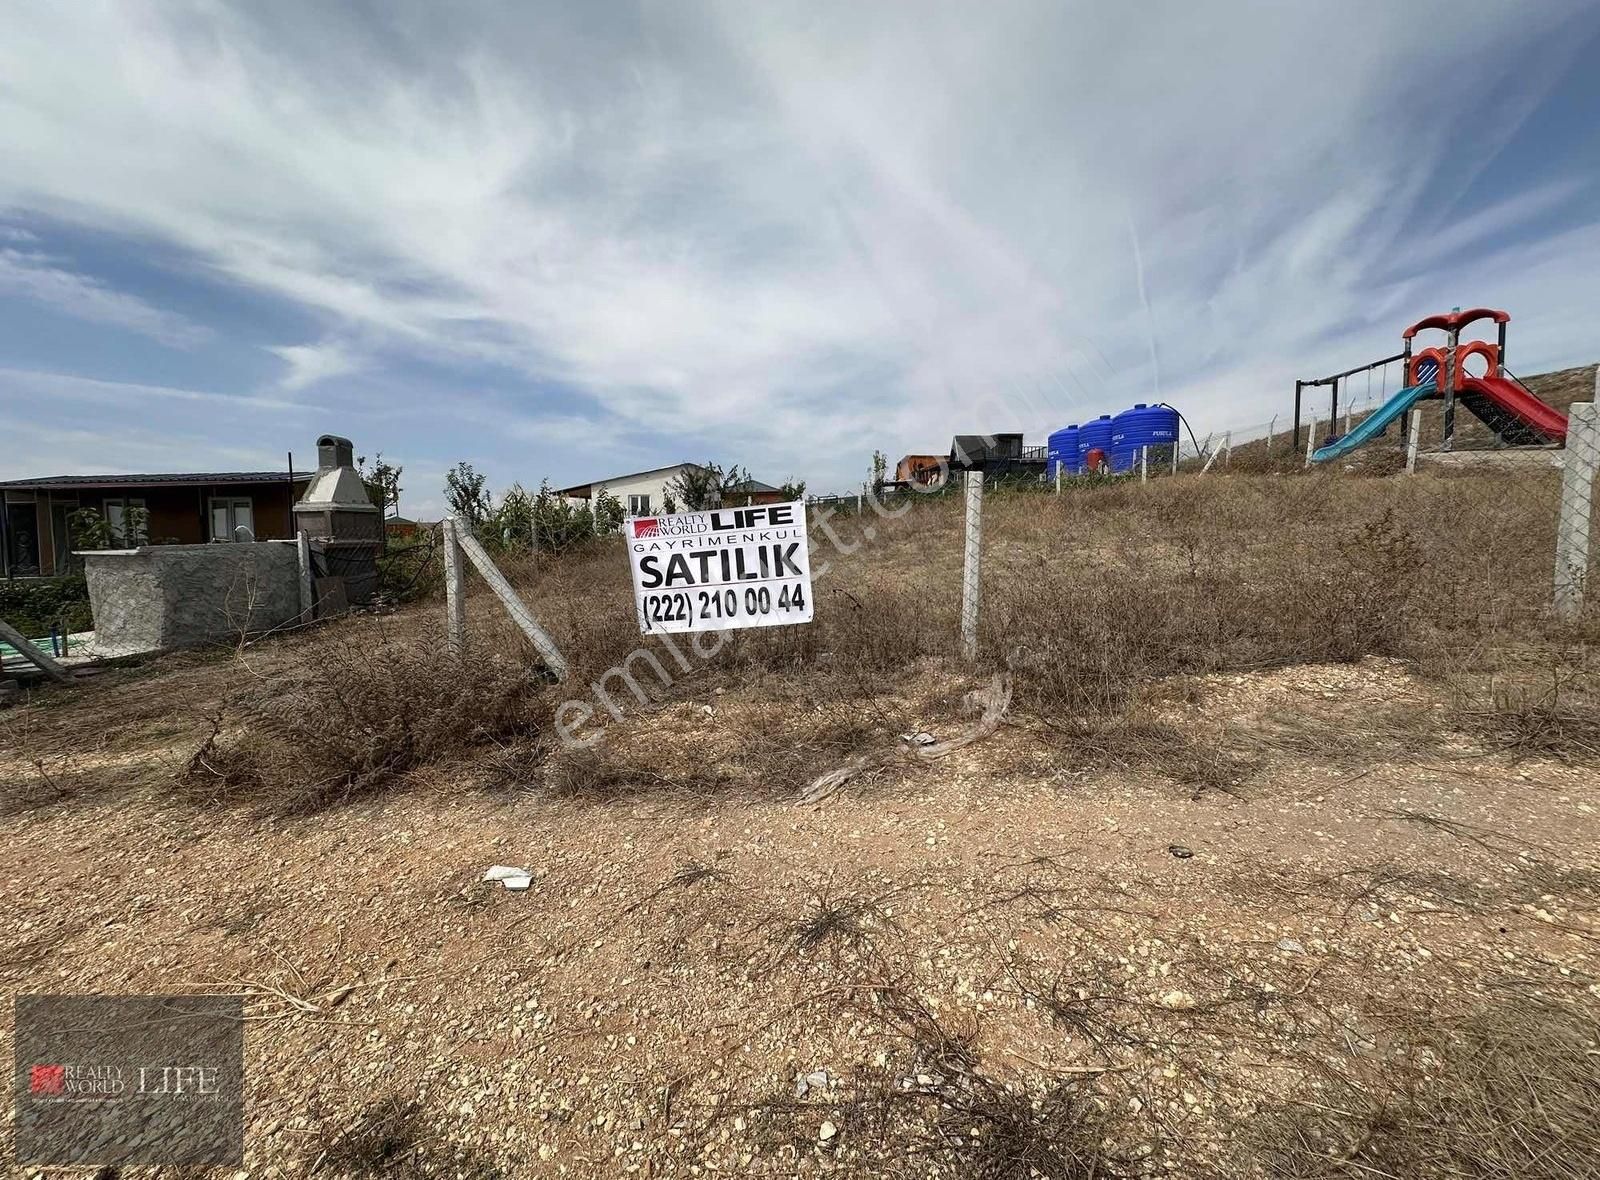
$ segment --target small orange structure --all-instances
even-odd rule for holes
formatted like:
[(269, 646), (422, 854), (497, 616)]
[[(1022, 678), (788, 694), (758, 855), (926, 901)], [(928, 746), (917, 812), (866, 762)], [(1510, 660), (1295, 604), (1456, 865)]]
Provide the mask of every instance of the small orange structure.
[(909, 454), (901, 458), (897, 463), (895, 480), (901, 483), (912, 483), (927, 487), (937, 486), (944, 481), (948, 466), (948, 457), (943, 455)]

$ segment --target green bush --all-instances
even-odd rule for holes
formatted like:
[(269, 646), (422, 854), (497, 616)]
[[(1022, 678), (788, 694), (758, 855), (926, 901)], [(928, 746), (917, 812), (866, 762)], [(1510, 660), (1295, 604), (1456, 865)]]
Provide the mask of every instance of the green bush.
[(82, 574), (55, 578), (0, 581), (0, 618), (30, 638), (47, 636), (55, 625), (68, 632), (91, 631), (93, 624), (86, 582)]

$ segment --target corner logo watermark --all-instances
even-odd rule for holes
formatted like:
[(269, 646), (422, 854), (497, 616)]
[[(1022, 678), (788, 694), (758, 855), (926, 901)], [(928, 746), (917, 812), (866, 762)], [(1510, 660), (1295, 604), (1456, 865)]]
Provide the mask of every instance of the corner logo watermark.
[(243, 1157), (243, 1002), (240, 996), (23, 996), (17, 997), (14, 1036), (14, 1137), (18, 1163), (29, 1165), (86, 1166), (157, 1164), (192, 1166), (238, 1166)]

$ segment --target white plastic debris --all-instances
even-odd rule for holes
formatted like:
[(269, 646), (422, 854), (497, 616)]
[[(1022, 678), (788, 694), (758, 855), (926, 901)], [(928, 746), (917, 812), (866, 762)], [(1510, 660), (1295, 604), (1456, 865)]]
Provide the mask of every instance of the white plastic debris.
[(505, 889), (515, 891), (522, 891), (530, 888), (532, 877), (528, 870), (515, 866), (493, 865), (484, 873), (483, 881), (500, 881)]

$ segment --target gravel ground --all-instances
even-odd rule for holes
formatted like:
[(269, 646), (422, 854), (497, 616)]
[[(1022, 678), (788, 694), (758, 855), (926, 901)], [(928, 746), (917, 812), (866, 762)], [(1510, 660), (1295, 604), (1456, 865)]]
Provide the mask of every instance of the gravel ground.
[[(1222, 735), (1243, 767), (1238, 783), (1203, 791), (1154, 773), (1073, 770), (1038, 729), (1018, 724), (943, 761), (864, 776), (815, 808), (780, 800), (695, 802), (643, 793), (617, 803), (553, 802), (536, 790), (420, 789), (294, 821), (188, 808), (145, 789), (27, 808), (0, 818), (9, 905), (0, 914), (0, 984), (13, 993), (236, 991), (248, 996), (246, 1175), (570, 1176), (837, 1173), (915, 1175), (1268, 1175), (1259, 1139), (1287, 1110), (1329, 1110), (1350, 1079), (1376, 1093), (1408, 1029), (1547, 1003), (1591, 1017), (1600, 1009), (1596, 970), (1600, 785), (1592, 769), (1488, 754), (1455, 735), (1400, 740), (1394, 718), (1428, 716), (1429, 698), (1395, 665), (1370, 661), (1210, 681), (1174, 713)], [(668, 709), (656, 726), (679, 742), (711, 741), (737, 708), (711, 697)], [(1340, 1167), (1364, 1149), (1355, 1130), (1315, 1148)], [(495, 863), (529, 869), (526, 892), (481, 880)], [(176, 756), (156, 725), (143, 764), (162, 767)], [(103, 753), (106, 774), (131, 765), (125, 746)], [(1386, 1174), (1353, 1166), (1315, 1174)]]

